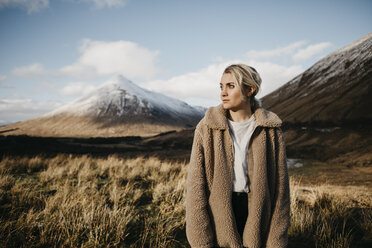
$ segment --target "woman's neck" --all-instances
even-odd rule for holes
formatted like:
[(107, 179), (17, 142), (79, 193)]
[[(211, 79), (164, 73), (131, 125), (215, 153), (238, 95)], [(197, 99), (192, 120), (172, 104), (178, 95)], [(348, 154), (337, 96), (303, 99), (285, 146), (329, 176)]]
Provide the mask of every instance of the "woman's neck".
[(249, 120), (249, 119), (252, 115), (252, 112), (251, 107), (248, 100), (248, 105), (247, 103), (244, 107), (237, 109), (230, 109), (229, 112), (229, 119), (235, 122), (243, 122)]

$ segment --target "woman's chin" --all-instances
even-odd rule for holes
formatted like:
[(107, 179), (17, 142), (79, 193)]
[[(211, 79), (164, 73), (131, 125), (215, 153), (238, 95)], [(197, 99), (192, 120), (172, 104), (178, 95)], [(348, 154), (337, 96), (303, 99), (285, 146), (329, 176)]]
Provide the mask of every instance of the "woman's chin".
[(231, 104), (226, 103), (222, 103), (223, 108), (227, 110), (229, 110), (231, 106), (229, 105)]

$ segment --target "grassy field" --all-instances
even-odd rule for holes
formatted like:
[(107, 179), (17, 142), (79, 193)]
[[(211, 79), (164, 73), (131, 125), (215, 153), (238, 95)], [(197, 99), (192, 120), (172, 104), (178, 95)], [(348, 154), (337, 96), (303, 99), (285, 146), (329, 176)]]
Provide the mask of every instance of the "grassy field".
[[(34, 156), (30, 157), (4, 157), (0, 163), (0, 247), (184, 247), (188, 247), (185, 235), (185, 188), (187, 172), (187, 163), (164, 161), (154, 158), (123, 159), (114, 155), (102, 158), (95, 158), (88, 156), (57, 155), (53, 157)], [(291, 206), (290, 247), (370, 247), (372, 238), (372, 202), (370, 188), (370, 168), (356, 168), (364, 173), (364, 181), (360, 178), (350, 185), (335, 176), (328, 180), (319, 179), (321, 174), (326, 178), (329, 173), (340, 171), (341, 176), (349, 175), (354, 168), (337, 168), (330, 170), (328, 165), (309, 162), (303, 168), (290, 170), (291, 182)]]

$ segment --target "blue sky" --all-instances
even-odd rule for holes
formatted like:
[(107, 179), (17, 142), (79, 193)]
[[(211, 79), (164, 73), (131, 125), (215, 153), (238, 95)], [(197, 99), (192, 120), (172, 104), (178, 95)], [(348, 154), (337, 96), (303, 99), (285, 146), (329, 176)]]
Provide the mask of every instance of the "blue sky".
[(239, 62), (250, 64), (259, 71), (263, 79), (261, 96), (265, 95), (301, 73), (322, 57), (372, 32), (371, 1), (366, 0), (342, 1), (209, 1), (160, 0), (156, 1), (130, 0), (0, 0), (0, 124), (24, 120), (44, 114), (73, 100), (94, 89), (115, 74), (121, 74), (141, 86), (185, 101), (195, 105), (211, 106), (218, 104), (218, 85), (221, 74), (226, 65)]

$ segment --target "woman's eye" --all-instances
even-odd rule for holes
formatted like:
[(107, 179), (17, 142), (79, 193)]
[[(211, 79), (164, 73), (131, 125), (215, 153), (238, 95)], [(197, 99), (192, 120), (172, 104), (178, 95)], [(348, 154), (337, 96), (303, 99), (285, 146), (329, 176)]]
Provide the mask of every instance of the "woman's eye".
[(234, 88), (234, 85), (229, 85), (229, 88), (232, 89)]

